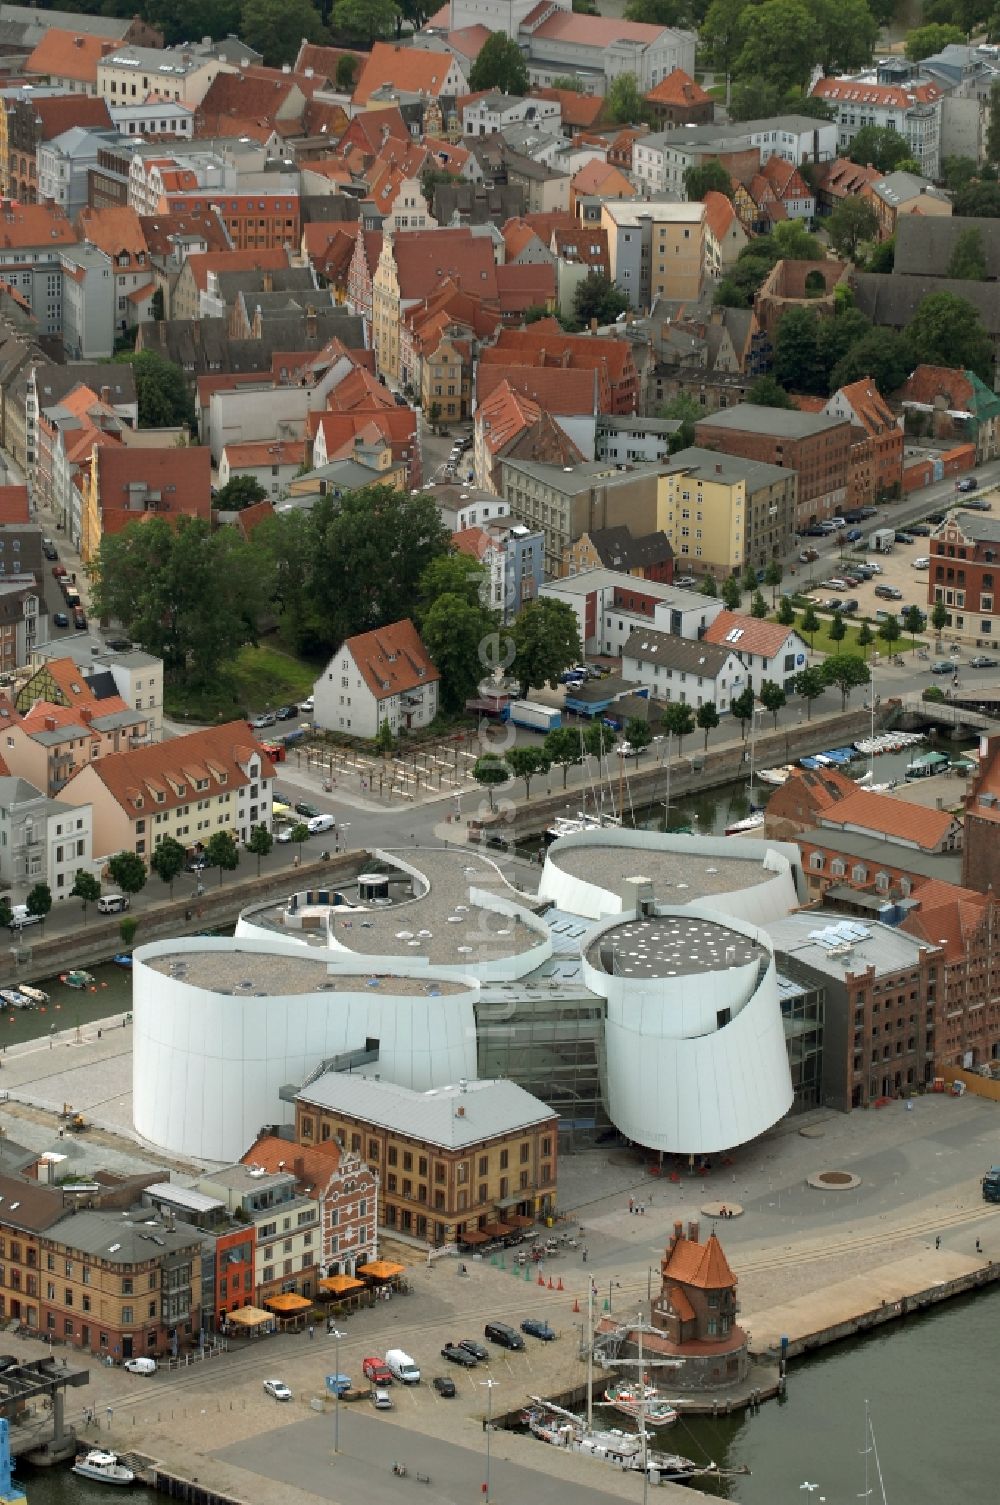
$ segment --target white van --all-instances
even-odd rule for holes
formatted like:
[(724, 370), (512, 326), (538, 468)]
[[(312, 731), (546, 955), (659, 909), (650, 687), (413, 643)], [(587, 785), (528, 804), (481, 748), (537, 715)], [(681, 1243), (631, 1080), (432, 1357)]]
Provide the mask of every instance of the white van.
[(336, 829), (336, 821), (334, 816), (329, 814), (321, 814), (310, 818), (307, 822), (307, 829), (311, 835), (329, 831)]
[(42, 917), (36, 914), (29, 913), (27, 906), (23, 904), (13, 906), (9, 926), (11, 930), (19, 930), (31, 925), (41, 922)]
[(147, 1357), (136, 1357), (124, 1361), (123, 1366), (124, 1370), (130, 1373), (149, 1376), (156, 1372), (157, 1364), (155, 1359)]
[(98, 913), (109, 914), (123, 912), (129, 908), (130, 901), (128, 897), (119, 893), (113, 893), (100, 896), (97, 902)]
[(385, 1352), (385, 1363), (395, 1378), (406, 1384), (416, 1384), (420, 1382), (421, 1375), (419, 1368), (414, 1361), (404, 1350), (396, 1348)]

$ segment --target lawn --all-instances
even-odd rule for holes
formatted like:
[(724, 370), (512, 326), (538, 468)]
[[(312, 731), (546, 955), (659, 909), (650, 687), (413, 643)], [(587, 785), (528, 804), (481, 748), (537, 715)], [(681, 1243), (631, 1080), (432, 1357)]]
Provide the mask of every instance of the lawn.
[[(846, 636), (838, 643), (829, 637), (829, 627), (833, 618), (829, 615), (817, 612), (821, 627), (811, 639), (802, 629), (802, 613), (797, 614), (794, 627), (815, 652), (828, 654), (848, 652), (867, 658), (874, 647), (880, 654), (899, 653), (904, 656), (912, 651), (910, 635), (904, 631), (902, 637), (890, 646), (878, 637), (878, 624), (870, 621), (869, 626), (875, 634), (875, 642), (864, 649), (858, 645), (858, 635), (860, 623), (856, 626), (845, 620), (847, 627)], [(921, 646), (923, 641), (918, 635), (917, 646)], [(776, 621), (778, 617), (774, 616), (770, 619)]]
[(237, 719), (250, 713), (276, 708), (284, 703), (297, 702), (309, 695), (319, 671), (316, 665), (305, 662), (270, 646), (246, 646), (231, 664), (222, 669), (215, 684), (204, 688), (172, 683), (165, 686), (164, 709), (168, 716), (201, 724)]

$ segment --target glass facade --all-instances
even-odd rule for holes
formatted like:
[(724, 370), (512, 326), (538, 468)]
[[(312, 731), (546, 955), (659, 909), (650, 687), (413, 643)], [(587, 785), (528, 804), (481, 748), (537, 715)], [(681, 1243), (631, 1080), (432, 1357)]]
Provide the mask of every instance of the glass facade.
[(560, 1114), (559, 1130), (562, 1150), (591, 1142), (609, 1123), (602, 1100), (604, 1001), (581, 990), (555, 989), (540, 983), (535, 997), (530, 985), (493, 989), (487, 986), (476, 1008), (479, 1076), (486, 1078), (508, 1078), (546, 1103)]
[(819, 1106), (822, 1100), (824, 1016), (825, 1010), (825, 990), (799, 983), (779, 974), (778, 983), (785, 1038), (792, 1078), (794, 1097), (792, 1112), (804, 1112)]

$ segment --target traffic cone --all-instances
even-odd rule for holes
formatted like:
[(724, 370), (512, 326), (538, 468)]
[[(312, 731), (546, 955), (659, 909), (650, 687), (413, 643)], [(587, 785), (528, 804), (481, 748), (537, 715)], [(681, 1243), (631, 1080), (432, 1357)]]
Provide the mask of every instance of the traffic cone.
[(537, 1285), (544, 1287), (545, 1283), (544, 1275), (539, 1274), (537, 1280)]
[(556, 1288), (560, 1292), (564, 1290), (564, 1286), (561, 1277), (559, 1277), (558, 1282)]
[(547, 1283), (547, 1287), (550, 1291), (554, 1289), (553, 1283), (550, 1275)]
[(572, 1310), (574, 1314), (579, 1314), (581, 1309), (580, 1308), (579, 1300), (575, 1297)]

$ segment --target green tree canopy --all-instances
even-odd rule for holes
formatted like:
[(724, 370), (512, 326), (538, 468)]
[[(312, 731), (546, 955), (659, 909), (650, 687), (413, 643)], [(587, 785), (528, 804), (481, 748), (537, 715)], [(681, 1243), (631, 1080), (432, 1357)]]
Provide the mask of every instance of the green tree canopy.
[(774, 727), (776, 730), (779, 711), (786, 705), (787, 699), (784, 689), (775, 682), (767, 680), (762, 683), (760, 691), (760, 703), (772, 714)]
[(134, 896), (145, 886), (147, 874), (146, 866), (141, 857), (132, 851), (123, 850), (110, 858), (107, 865), (110, 877), (120, 891), (129, 896)]
[(979, 164), (973, 157), (952, 155), (942, 158), (940, 172), (941, 179), (947, 191), (955, 193), (979, 177)]
[(549, 764), (543, 749), (536, 746), (515, 746), (507, 751), (504, 756), (513, 776), (524, 780), (526, 797), (530, 797), (530, 783), (535, 776), (548, 770)]
[(681, 392), (662, 406), (658, 415), (662, 418), (680, 421), (681, 428), (670, 438), (670, 453), (675, 453), (679, 450), (691, 447), (694, 443), (695, 435), (695, 424), (703, 413), (699, 405), (689, 393)]
[(744, 41), (744, 14), (747, 7), (747, 0), (712, 0), (705, 14), (700, 31), (700, 41), (716, 67), (723, 74), (731, 74)]
[(91, 873), (83, 869), (79, 869), (76, 874), (70, 896), (81, 899), (84, 916), (86, 915), (88, 904), (95, 901), (100, 897), (101, 889), (99, 880)]
[(624, 18), (629, 21), (674, 28), (686, 25), (691, 14), (687, 0), (628, 0), (624, 10)]
[(742, 735), (745, 741), (747, 723), (751, 721), (754, 714), (756, 699), (752, 686), (748, 686), (737, 695), (732, 697), (730, 705), (731, 713), (735, 719), (739, 721)]
[(720, 590), (720, 594), (726, 609), (732, 611), (739, 609), (742, 598), (742, 588), (740, 582), (735, 576), (731, 575), (723, 580)]
[(719, 192), (732, 199), (734, 191), (730, 174), (723, 166), (718, 158), (712, 158), (700, 165), (689, 167), (684, 174), (684, 188), (687, 199), (692, 202), (704, 200), (707, 193), (711, 191)]
[(36, 916), (44, 920), (51, 910), (53, 901), (51, 890), (45, 882), (38, 882), (29, 891), (26, 898), (26, 907), (29, 915)]
[(495, 808), (493, 791), (496, 786), (507, 783), (511, 777), (511, 769), (499, 756), (488, 754), (478, 757), (472, 769), (472, 778), (481, 786), (487, 788), (489, 796), (489, 807), (492, 812)]
[(266, 824), (259, 824), (252, 827), (247, 847), (249, 851), (257, 857), (257, 875), (260, 876), (262, 858), (270, 854), (273, 847), (273, 835)]
[(419, 594), (417, 621), (422, 622), (426, 613), (441, 596), (456, 595), (469, 606), (489, 607), (489, 580), (486, 570), (475, 558), (457, 550), (433, 558), (420, 577), (418, 588)]
[(220, 511), (239, 511), (269, 498), (266, 490), (252, 474), (240, 474), (234, 476), (218, 491), (214, 500), (214, 506)]
[(857, 262), (860, 246), (876, 241), (878, 230), (878, 218), (871, 203), (857, 195), (847, 195), (841, 200), (824, 224), (831, 242), (838, 254)]
[(576, 320), (583, 326), (588, 326), (593, 318), (601, 326), (613, 323), (628, 307), (628, 296), (602, 273), (591, 272), (578, 285), (574, 294), (574, 312)]
[(870, 679), (869, 667), (863, 659), (853, 654), (839, 652), (828, 657), (821, 667), (820, 672), (823, 682), (840, 690), (842, 701), (842, 710), (846, 708), (851, 689), (869, 683)]
[(699, 729), (703, 731), (704, 735), (703, 749), (707, 752), (709, 732), (719, 725), (719, 711), (713, 702), (704, 702), (698, 709), (696, 713), (696, 722)]
[(630, 718), (624, 728), (624, 738), (635, 750), (637, 765), (641, 754), (651, 743), (653, 739), (653, 733), (647, 721), (636, 718)]
[(550, 764), (561, 767), (563, 771), (563, 789), (567, 787), (568, 768), (582, 761), (583, 753), (580, 734), (574, 729), (569, 727), (559, 727), (547, 733), (544, 739), (543, 746), (544, 753)]
[[(165, 43), (170, 46), (207, 35), (215, 41), (238, 33), (240, 25), (241, 0), (153, 0), (141, 8), (143, 17), (164, 32)], [(100, 5), (80, 5), (79, 10), (101, 14)]]
[(523, 693), (546, 684), (553, 688), (558, 684), (560, 675), (581, 657), (581, 646), (576, 613), (567, 603), (540, 596), (521, 610), (511, 630), (515, 652), (513, 670)]
[(192, 395), (181, 368), (155, 351), (144, 350), (140, 352), (127, 352), (115, 357), (117, 363), (132, 365), (134, 373), (140, 428), (174, 427), (185, 424), (192, 431), (195, 426), (195, 415)]
[(983, 242), (982, 233), (978, 227), (970, 227), (960, 231), (954, 246), (949, 262), (946, 274), (949, 278), (960, 280), (982, 281), (986, 279), (987, 273), (986, 250)]
[[(243, 0), (239, 35), (253, 48), (263, 54), (266, 64), (279, 67), (295, 60), (302, 40), (321, 43), (328, 37), (320, 13), (310, 0)], [(339, 0), (334, 11), (338, 27), (347, 29), (346, 20), (337, 15), (343, 7), (352, 15), (370, 5), (378, 4), (380, 0)]]
[(620, 72), (613, 80), (606, 96), (606, 111), (611, 120), (617, 123), (626, 124), (638, 123), (643, 119), (645, 107), (634, 74), (627, 72)]
[(822, 38), (814, 10), (802, 0), (762, 0), (759, 4), (748, 6), (743, 18), (744, 41), (736, 64), (740, 74), (764, 79), (781, 89), (805, 85), (813, 67), (821, 60)]
[(750, 615), (757, 619), (762, 620), (766, 619), (768, 612), (768, 608), (767, 603), (761, 591), (758, 589), (753, 592), (750, 607)]
[(206, 867), (218, 867), (221, 886), (223, 871), (234, 871), (238, 865), (240, 858), (239, 848), (232, 834), (225, 830), (218, 830), (211, 835), (204, 849)]
[(865, 377), (871, 377), (882, 394), (887, 395), (897, 390), (905, 382), (915, 363), (912, 345), (907, 335), (885, 328), (874, 329), (855, 342), (833, 369), (830, 379), (830, 392)]
[(663, 723), (669, 732), (678, 739), (678, 753), (682, 753), (684, 737), (692, 732), (695, 728), (696, 723), (694, 710), (689, 703), (682, 701), (670, 701), (664, 708)]
[(475, 697), (481, 673), (479, 648), (485, 637), (496, 630), (497, 616), (459, 594), (447, 592), (437, 597), (423, 618), (422, 637), (429, 654), (441, 676), (441, 699), (444, 709), (454, 712), (463, 711), (466, 701)]
[(931, 623), (936, 632), (940, 633), (947, 624), (948, 616), (947, 609), (942, 601), (934, 602), (930, 615)]
[(984, 181), (967, 184), (956, 193), (954, 201), (954, 214), (961, 217), (1000, 218), (1000, 183)]
[(352, 91), (360, 69), (360, 60), (354, 54), (344, 53), (337, 60), (335, 74), (335, 82), (338, 89), (344, 92)]
[(890, 614), (878, 626), (878, 636), (891, 648), (899, 640), (902, 631), (898, 617), (894, 614)]
[(820, 620), (812, 603), (809, 602), (803, 613), (800, 625), (801, 632), (810, 638), (810, 648), (821, 625)]
[[(826, 394), (827, 372), (818, 352), (818, 340), (820, 320), (815, 310), (802, 307), (791, 307), (780, 319), (774, 339), (772, 377), (778, 387), (807, 394), (822, 395)], [(793, 406), (786, 398), (783, 405)]]
[(502, 31), (493, 31), (478, 53), (469, 75), (469, 86), (472, 91), (495, 89), (513, 95), (522, 96), (528, 94), (529, 84), (527, 68), (523, 55), (517, 44)]
[(826, 74), (860, 68), (871, 62), (872, 50), (878, 36), (879, 24), (873, 15), (866, 0), (812, 0), (818, 31), (819, 60)]
[(777, 614), (777, 620), (781, 625), (790, 627), (794, 625), (796, 620), (796, 616), (794, 607), (791, 599), (788, 595), (783, 595), (778, 605)]
[(150, 868), (162, 881), (168, 885), (171, 896), (174, 882), (184, 868), (186, 857), (186, 851), (183, 845), (173, 837), (167, 836), (157, 843), (150, 857)]
[(756, 378), (747, 389), (746, 400), (756, 405), (776, 408), (791, 409), (795, 407), (795, 403), (776, 378), (772, 375), (764, 375)]
[(926, 364), (973, 370), (989, 387), (993, 385), (993, 354), (992, 345), (974, 306), (966, 300), (948, 292), (931, 293), (921, 301), (908, 326), (907, 337), (919, 361)]
[(801, 220), (790, 219), (778, 222), (775, 226), (771, 236), (779, 259), (794, 260), (823, 261), (826, 254), (824, 245), (818, 238), (810, 234)]
[(807, 709), (807, 720), (811, 720), (811, 706), (813, 701), (823, 694), (824, 682), (819, 669), (814, 667), (808, 667), (797, 674), (795, 678), (795, 692), (806, 701)]
[(911, 61), (918, 62), (942, 51), (944, 47), (954, 44), (963, 45), (967, 39), (965, 33), (960, 26), (941, 24), (927, 24), (906, 33), (905, 50), (907, 58)]
[(870, 165), (885, 173), (893, 172), (909, 154), (906, 138), (899, 133), (886, 127), (866, 126), (858, 130), (850, 144), (847, 155), (849, 159), (860, 165)]

